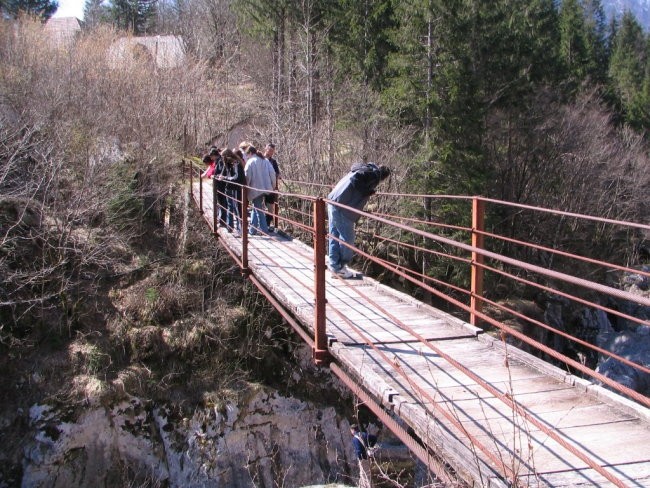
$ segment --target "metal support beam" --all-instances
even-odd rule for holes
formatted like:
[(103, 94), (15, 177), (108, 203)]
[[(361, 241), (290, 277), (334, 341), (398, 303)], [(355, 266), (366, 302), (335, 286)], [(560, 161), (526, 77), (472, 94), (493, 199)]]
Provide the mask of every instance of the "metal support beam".
[(315, 282), (314, 293), (315, 297), (314, 312), (315, 342), (313, 352), (313, 356), (314, 360), (317, 365), (327, 364), (330, 360), (326, 332), (326, 301), (325, 278), (325, 251), (326, 247), (325, 238), (325, 201), (321, 198), (314, 200), (314, 276)]
[[(484, 268), (483, 270), (484, 257), (483, 255), (473, 251), (471, 257), (471, 287), (470, 310), (470, 323), (478, 328), (479, 324), (478, 314), (482, 313), (482, 307)], [(484, 214), (485, 216), (485, 202), (479, 198), (473, 198), (472, 203), (472, 247), (482, 249), (484, 248), (484, 237), (482, 233), (485, 229)]]

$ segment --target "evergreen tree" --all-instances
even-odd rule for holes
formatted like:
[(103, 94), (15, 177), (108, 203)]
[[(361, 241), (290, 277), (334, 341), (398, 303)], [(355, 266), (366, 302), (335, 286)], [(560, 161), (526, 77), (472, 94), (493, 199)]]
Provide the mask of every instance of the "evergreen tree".
[(620, 100), (623, 108), (625, 119), (632, 126), (638, 128), (650, 128), (650, 118), (648, 112), (648, 72), (648, 42), (641, 27), (633, 15), (627, 11), (622, 18), (613, 43), (609, 72), (613, 90)]
[(111, 18), (117, 27), (131, 32), (136, 35), (144, 34), (151, 31), (155, 20), (156, 6), (157, 0), (113, 0), (110, 8)]
[(560, 43), (560, 55), (565, 66), (568, 78), (575, 83), (582, 83), (586, 81), (602, 84), (606, 82), (607, 53), (607, 47), (605, 15), (600, 0), (564, 0), (561, 5), (559, 15)]
[(559, 18), (560, 40), (560, 55), (567, 68), (568, 76), (573, 80), (580, 82), (586, 78), (587, 74), (592, 68), (593, 60), (590, 58), (584, 12), (580, 3), (578, 0), (563, 0), (560, 9)]
[(587, 47), (590, 59), (589, 74), (594, 82), (600, 84), (605, 84), (607, 81), (607, 69), (609, 62), (609, 54), (607, 30), (608, 28), (605, 14), (602, 5), (601, 0), (584, 0), (584, 4), (586, 35)]
[(537, 88), (558, 79), (558, 39), (557, 14), (552, 0), (497, 0), (488, 4), (478, 0), (412, 0), (400, 3), (397, 17), (408, 19), (395, 32), (395, 43), (402, 49), (390, 58), (390, 82), (385, 98), (393, 114), (407, 117), (411, 122), (418, 119), (428, 121), (426, 144), (420, 155), (423, 160), (436, 162), (424, 163), (422, 177), (417, 180), (431, 187), (422, 190), (461, 193), (484, 193), (493, 168), (485, 153), (492, 142), (485, 138), (492, 125), (509, 124), (508, 118), (527, 111), (527, 99)]
[(110, 17), (110, 11), (108, 7), (103, 4), (103, 0), (86, 0), (84, 7), (84, 26), (87, 28), (92, 28), (96, 26), (100, 23), (109, 21)]
[(390, 33), (392, 44), (400, 47), (387, 55), (387, 83), (382, 95), (384, 106), (394, 118), (405, 124), (422, 127), (422, 140), (417, 139), (417, 143), (429, 144), (434, 115), (437, 105), (435, 83), (440, 65), (438, 57), (439, 51), (439, 40), (436, 34), (438, 14), (430, 0), (405, 0), (396, 3), (394, 16), (400, 23)]
[(380, 91), (384, 86), (386, 71), (386, 60), (395, 47), (390, 43), (389, 33), (394, 25), (392, 1), (388, 0), (337, 0), (328, 12), (331, 28), (330, 37), (334, 51), (342, 72), (359, 80), (365, 85)]
[(44, 20), (48, 19), (58, 10), (58, 2), (55, 0), (3, 0), (0, 3), (0, 11), (4, 17), (15, 18), (22, 13), (25, 14), (34, 15)]

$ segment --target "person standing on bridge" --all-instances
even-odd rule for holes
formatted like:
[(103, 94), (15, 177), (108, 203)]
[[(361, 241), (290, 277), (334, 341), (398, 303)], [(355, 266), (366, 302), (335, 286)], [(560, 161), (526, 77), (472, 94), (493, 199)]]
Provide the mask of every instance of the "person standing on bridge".
[(372, 480), (370, 460), (368, 454), (368, 447), (374, 446), (377, 440), (375, 436), (371, 435), (366, 432), (360, 430), (357, 424), (351, 424), (350, 429), (352, 436), (352, 445), (359, 463), (359, 488), (372, 488), (374, 485)]
[(205, 155), (202, 159), (204, 163), (209, 165), (207, 169), (201, 174), (201, 178), (211, 178), (215, 171), (217, 162), (220, 157), (220, 151), (217, 147), (212, 147), (209, 152), (209, 153)]
[(233, 150), (227, 148), (222, 151), (222, 156), (225, 166), (225, 174), (220, 178), (226, 182), (227, 207), (228, 209), (226, 223), (228, 232), (236, 232), (240, 230), (241, 208), (241, 195), (242, 193), (241, 186), (246, 184), (243, 161)]
[(246, 160), (245, 171), (248, 188), (248, 199), (252, 202), (253, 206), (249, 235), (255, 235), (260, 232), (264, 235), (268, 235), (269, 230), (267, 224), (264, 203), (264, 195), (270, 192), (273, 192), (276, 184), (276, 177), (275, 172), (270, 162), (259, 153), (256, 148), (249, 143), (243, 142), (239, 146), (243, 153)]
[[(329, 262), (328, 267), (333, 275), (344, 278), (350, 278), (355, 275), (346, 267), (354, 255), (352, 248), (354, 246), (355, 234), (354, 226), (360, 217), (360, 214), (329, 202), (328, 207), (329, 231), (330, 235), (328, 253)], [(341, 179), (327, 197), (330, 201), (362, 211), (370, 196), (374, 194), (379, 183), (390, 175), (390, 169), (385, 166), (379, 166), (374, 163), (358, 163), (353, 165), (350, 172)]]
[[(280, 170), (276, 159), (274, 159), (275, 149), (275, 144), (269, 142), (265, 147), (263, 155), (272, 165), (276, 175), (276, 182), (274, 190), (278, 190), (280, 175)], [(275, 212), (275, 206), (278, 200), (278, 194), (275, 192), (271, 193), (267, 193), (265, 197), (265, 203), (269, 211), (266, 216), (267, 225), (271, 230)]]

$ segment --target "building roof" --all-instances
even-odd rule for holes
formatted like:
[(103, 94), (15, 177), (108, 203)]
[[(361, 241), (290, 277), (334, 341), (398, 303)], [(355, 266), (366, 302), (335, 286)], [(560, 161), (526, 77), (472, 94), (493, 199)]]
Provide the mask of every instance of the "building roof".
[(121, 38), (114, 42), (110, 49), (110, 57), (114, 63), (118, 63), (131, 62), (142, 59), (144, 55), (159, 68), (173, 68), (181, 66), (185, 60), (185, 53), (182, 41), (179, 36), (174, 36), (168, 35), (163, 36), (125, 37)]
[(61, 17), (59, 18), (50, 18), (45, 24), (44, 29), (52, 38), (54, 42), (60, 45), (69, 45), (74, 39), (77, 33), (81, 31), (81, 22), (75, 17)]

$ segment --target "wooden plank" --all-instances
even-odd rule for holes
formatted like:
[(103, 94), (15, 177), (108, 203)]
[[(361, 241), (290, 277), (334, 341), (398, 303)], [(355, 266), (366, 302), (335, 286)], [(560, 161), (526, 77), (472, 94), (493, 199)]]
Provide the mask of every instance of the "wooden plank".
[[(642, 443), (648, 439), (648, 433), (637, 429), (639, 422), (627, 421), (614, 424), (591, 426), (585, 426), (567, 429), (561, 429), (561, 433), (573, 445), (583, 450), (588, 446), (587, 451), (591, 457), (599, 464), (619, 464), (633, 462), (650, 462), (650, 453), (647, 446)], [(572, 469), (583, 469), (588, 467), (583, 461), (554, 441), (541, 431), (526, 431), (527, 443), (513, 445), (513, 438), (510, 432), (504, 432), (494, 429), (488, 434), (476, 435), (477, 439), (500, 446), (502, 455), (515, 456), (533, 460), (538, 470), (549, 471), (558, 471)]]
[[(521, 395), (529, 393), (543, 393), (549, 396), (559, 390), (572, 390), (571, 385), (543, 376), (514, 380), (507, 379), (500, 382), (494, 382), (490, 385), (500, 393), (507, 394), (516, 399)], [(450, 387), (440, 388), (440, 392), (445, 397), (455, 401), (461, 401), (466, 399), (483, 398), (485, 397), (492, 398), (493, 395), (477, 385), (469, 387)]]
[[(540, 486), (560, 488), (572, 488), (613, 487), (614, 485), (601, 475), (592, 469), (578, 469), (578, 470), (554, 472), (545, 472), (527, 476), (522, 476), (521, 481), (533, 486)], [(631, 487), (642, 488), (646, 488), (650, 487), (650, 462), (643, 462), (639, 463), (630, 463), (607, 466), (613, 474), (621, 478)]]

